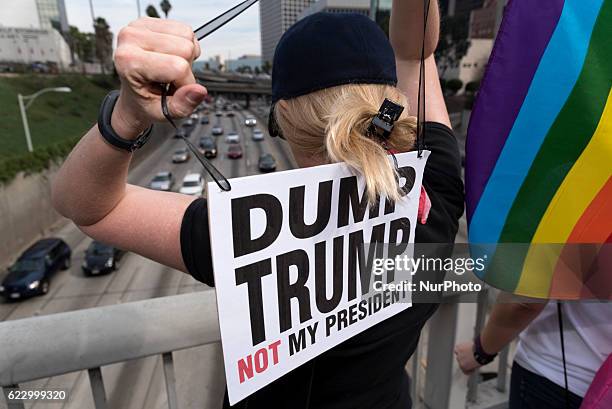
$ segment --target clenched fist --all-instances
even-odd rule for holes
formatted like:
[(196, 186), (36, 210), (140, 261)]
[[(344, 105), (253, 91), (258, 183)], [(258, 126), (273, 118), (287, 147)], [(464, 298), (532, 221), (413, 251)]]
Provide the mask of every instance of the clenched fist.
[(151, 123), (163, 120), (160, 101), (161, 83), (172, 83), (177, 90), (168, 98), (168, 106), (171, 116), (178, 118), (188, 116), (202, 101), (206, 95), (206, 89), (197, 83), (191, 69), (192, 63), (200, 54), (200, 47), (190, 26), (176, 21), (145, 17), (131, 23), (119, 32), (114, 60), (121, 82), (121, 92), (113, 113), (112, 126), (117, 133), (126, 138), (133, 138), (147, 128)]

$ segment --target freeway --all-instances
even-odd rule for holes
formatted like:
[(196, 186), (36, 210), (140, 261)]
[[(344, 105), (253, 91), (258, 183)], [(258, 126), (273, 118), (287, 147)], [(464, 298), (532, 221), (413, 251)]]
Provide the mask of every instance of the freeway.
[[(64, 220), (49, 235), (63, 238), (73, 250), (72, 267), (68, 270), (59, 272), (52, 278), (49, 294), (17, 302), (0, 302), (0, 321), (17, 319), (184, 293), (213, 291), (187, 275), (131, 253), (125, 255), (118, 270), (108, 275), (86, 278), (80, 269), (85, 250), (92, 241), (73, 224)], [(207, 125), (197, 124), (189, 139), (196, 144), (201, 136), (210, 135), (211, 128), (217, 124), (223, 125), (226, 135), (230, 129), (237, 131), (241, 136), (244, 153), (241, 159), (229, 159), (226, 154), (228, 145), (224, 141), (224, 136), (217, 137), (218, 157), (211, 160), (227, 178), (258, 174), (258, 158), (263, 152), (272, 153), (277, 160), (277, 171), (292, 169), (295, 165), (285, 141), (267, 136), (262, 142), (251, 141), (252, 128), (244, 127), (244, 119), (250, 112), (237, 109), (235, 117), (215, 117), (213, 108), (209, 116), (211, 123)], [(151, 357), (108, 366), (102, 369), (110, 408), (133, 409), (165, 407), (166, 395), (160, 357)], [(174, 353), (179, 403), (180, 408), (218, 408), (224, 392), (224, 380), (220, 345), (211, 345)], [(175, 177), (174, 191), (178, 189), (183, 178), (188, 172), (204, 172), (194, 156), (185, 164), (172, 164), (171, 153), (185, 145), (181, 140), (172, 138), (166, 128), (160, 127), (152, 137), (163, 139), (154, 150), (132, 167), (128, 178), (130, 183), (146, 186), (158, 171), (171, 171)], [(87, 373), (83, 371), (24, 384), (21, 388), (68, 388), (70, 397), (67, 403), (26, 404), (26, 408), (94, 409)], [(0, 409), (7, 408), (4, 399), (0, 399)], [(264, 123), (257, 126), (266, 133)]]
[[(71, 223), (64, 221), (50, 234), (63, 238), (73, 250), (72, 269), (60, 272), (53, 278), (49, 294), (19, 302), (0, 302), (0, 321), (18, 319), (61, 312), (191, 292), (205, 292), (213, 290), (184, 274), (134, 254), (127, 254), (122, 260), (119, 270), (111, 274), (97, 277), (84, 277), (80, 270), (84, 252), (91, 241)], [(257, 162), (261, 153), (272, 153), (276, 158), (278, 171), (295, 168), (295, 163), (285, 142), (278, 138), (270, 138), (261, 119), (268, 115), (266, 106), (254, 104), (253, 111), (237, 110), (234, 117), (216, 117), (211, 109), (209, 125), (197, 124), (189, 139), (196, 144), (201, 136), (210, 135), (211, 128), (219, 123), (227, 133), (233, 129), (241, 135), (244, 154), (241, 159), (229, 159), (226, 155), (228, 145), (224, 142), (224, 136), (217, 137), (219, 155), (212, 161), (227, 178), (258, 174)], [(112, 365), (102, 368), (110, 408), (127, 409), (166, 408), (166, 393), (160, 357), (156, 356)], [(220, 344), (174, 352), (179, 408), (219, 408), (224, 393), (224, 379)], [(183, 142), (172, 138), (166, 128), (160, 127), (153, 137), (158, 139), (157, 145), (130, 170), (129, 182), (145, 186), (158, 171), (172, 171), (176, 182), (173, 190), (177, 190), (183, 177), (189, 172), (203, 172), (195, 157), (185, 164), (173, 164), (170, 159), (172, 152), (183, 147)], [(70, 398), (67, 403), (26, 404), (26, 408), (73, 409), (94, 409), (87, 373), (83, 371), (24, 384), (21, 388), (68, 388)], [(267, 135), (262, 142), (251, 141), (252, 128), (243, 126), (245, 117), (254, 113), (259, 121), (257, 127)], [(465, 219), (462, 217), (458, 242), (465, 242)], [(8, 408), (0, 397), (0, 409)]]

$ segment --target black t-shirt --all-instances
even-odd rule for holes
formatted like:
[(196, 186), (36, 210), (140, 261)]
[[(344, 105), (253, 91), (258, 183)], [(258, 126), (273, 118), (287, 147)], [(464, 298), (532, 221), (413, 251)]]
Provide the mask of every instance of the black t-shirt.
[[(405, 364), (416, 348), (422, 327), (437, 308), (437, 304), (415, 304), (410, 308), (378, 324), (342, 343), (282, 377), (234, 406), (240, 408), (339, 409), (389, 409), (410, 408), (409, 381), (404, 369)], [(464, 195), (459, 153), (455, 136), (449, 128), (439, 123), (427, 122), (425, 126), (426, 144), (431, 153), (424, 172), (423, 183), (432, 205), (426, 224), (417, 224), (415, 238), (416, 243), (453, 243), (458, 227), (458, 220), (463, 212)], [(207, 204), (205, 199), (198, 199), (189, 206), (184, 216), (181, 231), (181, 244), (183, 259), (188, 270), (195, 279), (212, 286), (214, 282), (208, 228)], [(229, 407), (226, 396), (224, 407)]]

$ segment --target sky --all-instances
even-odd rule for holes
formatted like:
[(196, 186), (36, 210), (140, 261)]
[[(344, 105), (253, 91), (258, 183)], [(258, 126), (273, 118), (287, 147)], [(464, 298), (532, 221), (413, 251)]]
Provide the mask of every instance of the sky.
[[(221, 55), (222, 59), (234, 59), (245, 54), (261, 54), (259, 27), (259, 5), (255, 4), (242, 14), (223, 27), (200, 42), (202, 53), (200, 60), (209, 58), (215, 55)], [(172, 7), (168, 17), (183, 22), (195, 28), (200, 26), (240, 2), (239, 0), (170, 0)], [(121, 28), (137, 18), (137, 0), (92, 0), (96, 17), (104, 17), (108, 22), (115, 37)], [(69, 24), (78, 27), (80, 31), (93, 32), (89, 4), (89, 0), (65, 0)], [(145, 16), (145, 8), (152, 3), (163, 17), (163, 13), (159, 7), (159, 0), (140, 0), (141, 15)]]

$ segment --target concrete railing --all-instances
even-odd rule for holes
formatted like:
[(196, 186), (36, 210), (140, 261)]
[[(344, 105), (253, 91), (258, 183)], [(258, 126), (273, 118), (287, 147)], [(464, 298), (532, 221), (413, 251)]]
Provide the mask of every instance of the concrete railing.
[[(101, 370), (102, 366), (155, 355), (161, 355), (169, 408), (178, 409), (172, 352), (220, 341), (215, 292), (210, 291), (173, 296), (5, 322), (0, 322), (0, 384), (4, 389), (17, 388), (22, 383), (87, 369), (96, 409), (107, 409), (108, 404)], [(457, 341), (472, 337), (473, 330), (482, 326), (486, 309), (486, 296), (477, 303), (459, 303), (458, 299), (443, 303), (426, 328), (428, 335), (427, 350), (435, 353), (423, 354), (424, 345), (420, 345), (410, 365), (414, 386), (411, 392), (417, 408), (419, 400), (427, 409), (455, 409), (460, 408), (497, 409), (506, 407), (507, 397), (506, 386), (507, 354), (501, 354), (498, 381), (491, 385), (477, 384), (474, 379), (469, 384), (464, 376), (458, 377), (452, 347)], [(23, 403), (11, 403), (9, 409), (24, 409)], [(447, 299), (458, 296), (450, 294)]]

